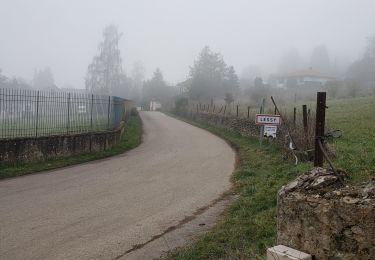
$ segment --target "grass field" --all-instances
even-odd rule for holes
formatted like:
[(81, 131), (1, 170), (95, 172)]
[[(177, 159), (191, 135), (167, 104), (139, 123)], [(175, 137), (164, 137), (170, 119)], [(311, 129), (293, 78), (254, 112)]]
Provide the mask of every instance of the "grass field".
[[(327, 99), (326, 122), (326, 131), (330, 129), (338, 129), (342, 131), (342, 137), (332, 140), (330, 144), (336, 153), (337, 157), (334, 161), (335, 166), (348, 172), (352, 178), (353, 183), (365, 181), (371, 178), (375, 177), (375, 96), (362, 97), (347, 99), (334, 100)], [(290, 105), (281, 109), (285, 113), (291, 115), (294, 105)], [(314, 113), (316, 105), (315, 103), (305, 103)], [(302, 103), (298, 103), (295, 105), (300, 113)]]
[(329, 100), (327, 103), (327, 122), (330, 127), (342, 130), (343, 136), (332, 143), (333, 146), (337, 153), (337, 157), (334, 161), (335, 165), (347, 171), (352, 176), (352, 182), (356, 183), (368, 180), (370, 178), (375, 178), (375, 97), (365, 97), (343, 100)]
[(57, 159), (52, 160), (28, 163), (22, 163), (15, 165), (0, 165), (0, 179), (28, 174), (62, 167), (81, 163), (120, 154), (137, 146), (141, 143), (142, 133), (142, 123), (140, 118), (137, 114), (137, 116), (131, 116), (128, 122), (125, 127), (120, 143), (108, 150), (99, 152), (81, 154)]
[[(208, 125), (204, 122), (193, 122), (189, 122), (220, 136), (238, 149), (239, 163), (234, 175), (235, 189), (240, 196), (225, 212), (222, 221), (210, 232), (191, 245), (173, 252), (167, 257), (171, 259), (265, 259), (266, 248), (276, 244), (276, 195), (281, 186), (287, 183), (298, 175), (311, 168), (312, 164), (308, 162), (302, 163), (296, 166), (292, 163), (282, 159), (280, 148), (270, 145), (265, 145), (260, 149), (257, 139), (245, 137), (231, 131)], [(327, 112), (327, 122), (330, 127), (343, 130), (343, 136), (331, 143), (337, 153), (337, 157), (334, 161), (335, 165), (347, 171), (352, 177), (352, 184), (367, 180), (375, 175), (375, 97), (366, 97), (343, 100), (329, 100), (327, 104), (329, 108)]]

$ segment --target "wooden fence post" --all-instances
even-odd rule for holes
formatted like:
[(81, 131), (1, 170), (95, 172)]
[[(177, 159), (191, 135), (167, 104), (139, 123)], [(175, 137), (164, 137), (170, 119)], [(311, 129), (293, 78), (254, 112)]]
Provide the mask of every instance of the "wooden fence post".
[(323, 141), (325, 126), (325, 121), (326, 99), (326, 92), (318, 92), (317, 95), (316, 117), (315, 141), (315, 149), (314, 166), (317, 167), (322, 167), (323, 165), (323, 161), (324, 157), (323, 153), (320, 148), (319, 142)]
[(305, 105), (302, 106), (303, 114), (303, 125), (305, 138), (306, 144), (306, 148), (307, 150), (309, 146), (308, 133), (308, 125), (307, 110), (307, 106)]

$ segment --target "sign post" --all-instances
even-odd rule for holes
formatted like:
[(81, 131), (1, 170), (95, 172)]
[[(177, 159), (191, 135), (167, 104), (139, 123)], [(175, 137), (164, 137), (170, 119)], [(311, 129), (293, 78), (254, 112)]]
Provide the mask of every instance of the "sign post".
[[(263, 125), (261, 125), (260, 130), (259, 143), (261, 147), (262, 145), (263, 137), (264, 133), (264, 129)], [(264, 113), (265, 105), (265, 97), (264, 99), (263, 97), (262, 102), (260, 109), (260, 114), (263, 114)]]
[(277, 126), (281, 124), (281, 117), (280, 115), (266, 114), (261, 113), (256, 115), (255, 122), (256, 124), (261, 126), (260, 135), (260, 145), (262, 145), (263, 136), (276, 138)]

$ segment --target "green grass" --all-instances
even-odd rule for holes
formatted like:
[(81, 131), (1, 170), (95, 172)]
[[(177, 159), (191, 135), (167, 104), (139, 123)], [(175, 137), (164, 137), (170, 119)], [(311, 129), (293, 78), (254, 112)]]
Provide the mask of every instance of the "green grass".
[[(361, 97), (346, 99), (328, 99), (327, 102), (328, 109), (326, 111), (326, 130), (333, 129), (340, 129), (342, 132), (342, 137), (331, 141), (330, 145), (334, 150), (337, 156), (333, 161), (335, 166), (344, 170), (351, 176), (351, 183), (357, 183), (362, 182), (375, 177), (375, 96)], [(314, 113), (316, 104), (311, 103), (299, 103), (295, 105), (300, 113), (302, 104), (306, 104)], [(284, 113), (291, 115), (293, 110), (294, 105), (289, 105), (281, 108)]]
[(120, 154), (126, 151), (136, 147), (141, 143), (142, 133), (142, 123), (140, 118), (137, 114), (137, 116), (131, 116), (128, 122), (125, 127), (120, 143), (108, 150), (99, 152), (87, 153), (55, 159), (46, 161), (32, 162), (28, 163), (21, 163), (14, 165), (0, 165), (0, 179), (11, 177), (19, 176), (32, 173), (59, 168), (62, 167), (81, 163), (104, 158), (115, 155)]
[(342, 130), (343, 134), (341, 138), (335, 140), (332, 144), (337, 154), (337, 158), (333, 161), (336, 166), (345, 170), (350, 174), (353, 183), (358, 183), (375, 177), (375, 97), (364, 97), (341, 100), (327, 100), (327, 123), (329, 127)]
[[(187, 121), (217, 135), (231, 143), (238, 151), (239, 163), (234, 175), (235, 190), (240, 194), (239, 198), (225, 211), (223, 219), (214, 229), (189, 246), (175, 251), (167, 258), (174, 259), (265, 259), (266, 248), (276, 244), (276, 204), (277, 190), (300, 174), (312, 167), (312, 163), (306, 162), (296, 166), (292, 163), (282, 159), (280, 148), (272, 145), (264, 145), (261, 149), (256, 138), (243, 137), (236, 133), (209, 125), (204, 122), (197, 122)], [(331, 143), (337, 154), (334, 164), (338, 167), (346, 170), (352, 177), (352, 184), (367, 180), (375, 175), (375, 97), (366, 97), (343, 100), (328, 100), (327, 123), (329, 127), (342, 130), (343, 136)]]
[(296, 166), (289, 162), (282, 159), (280, 155), (281, 151), (278, 147), (271, 145), (264, 145), (261, 149), (257, 140), (252, 138), (244, 137), (236, 133), (208, 125), (202, 122), (196, 123), (190, 122), (219, 136), (231, 143), (238, 151), (239, 161), (238, 166), (234, 174), (235, 190), (241, 195), (225, 212), (223, 221), (218, 224), (213, 230), (190, 246), (176, 251), (171, 254), (168, 258), (175, 259), (226, 259), (230, 258), (235, 259), (263, 259), (267, 248), (268, 247), (276, 244), (276, 195), (281, 186), (293, 179), (300, 173), (305, 171), (310, 167), (308, 163), (300, 164)]

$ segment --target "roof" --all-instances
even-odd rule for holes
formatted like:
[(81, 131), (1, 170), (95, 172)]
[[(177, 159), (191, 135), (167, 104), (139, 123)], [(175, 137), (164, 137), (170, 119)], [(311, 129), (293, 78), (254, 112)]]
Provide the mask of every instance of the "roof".
[(326, 78), (329, 79), (335, 79), (336, 77), (327, 73), (323, 73), (319, 71), (315, 70), (311, 69), (313, 68), (308, 68), (310, 69), (294, 71), (287, 74), (286, 76), (290, 78), (305, 77)]

